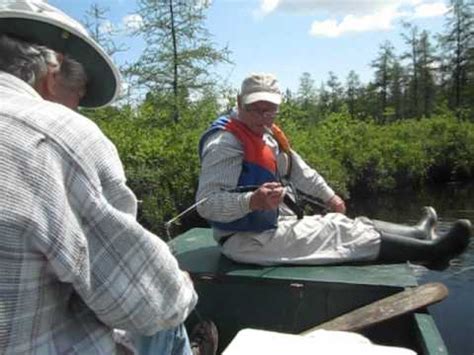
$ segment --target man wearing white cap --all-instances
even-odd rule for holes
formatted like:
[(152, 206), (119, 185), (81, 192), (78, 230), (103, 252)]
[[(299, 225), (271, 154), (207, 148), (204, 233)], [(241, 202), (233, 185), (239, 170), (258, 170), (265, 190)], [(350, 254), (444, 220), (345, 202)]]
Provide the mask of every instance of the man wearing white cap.
[[(472, 226), (468, 220), (458, 220), (445, 235), (435, 235), (436, 213), (432, 207), (425, 208), (425, 215), (417, 226), (406, 226), (360, 217), (352, 220), (344, 215), (346, 208), (344, 202), (330, 187), (319, 173), (307, 165), (297, 153), (291, 149), (285, 135), (274, 123), (282, 98), (277, 80), (272, 74), (256, 73), (245, 78), (237, 98), (238, 111), (218, 118), (203, 135), (199, 144), (201, 171), (197, 196), (197, 210), (213, 227), (215, 238), (221, 246), (223, 254), (238, 262), (266, 265), (285, 264), (329, 264), (365, 260), (401, 261), (410, 260), (421, 260), (432, 261), (461, 252), (468, 244)], [(302, 216), (293, 197), (300, 192), (321, 200), (330, 212), (325, 215)]]
[(114, 354), (126, 350), (115, 342), (114, 327), (131, 332), (136, 342), (130, 346), (139, 351), (153, 349), (164, 354), (192, 354), (182, 323), (196, 304), (197, 297), (189, 276), (180, 270), (176, 260), (165, 243), (142, 227), (136, 220), (137, 200), (126, 184), (123, 169), (115, 147), (91, 121), (71, 110), (78, 106), (99, 107), (112, 102), (119, 92), (120, 80), (119, 73), (108, 56), (76, 21), (41, 1), (2, 1), (0, 7), (0, 195), (0, 354)]

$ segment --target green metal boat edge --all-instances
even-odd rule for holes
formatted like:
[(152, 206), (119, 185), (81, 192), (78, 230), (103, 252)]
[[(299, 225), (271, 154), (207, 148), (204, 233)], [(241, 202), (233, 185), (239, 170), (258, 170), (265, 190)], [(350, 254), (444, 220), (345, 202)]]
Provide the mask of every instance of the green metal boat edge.
[[(186, 324), (190, 327), (201, 318), (212, 319), (218, 326), (220, 337), (220, 352), (224, 349), (239, 329), (249, 327), (278, 331), (296, 334), (306, 329), (379, 299), (417, 285), (417, 281), (408, 264), (375, 265), (300, 266), (283, 266), (267, 267), (235, 263), (220, 254), (219, 248), (212, 237), (212, 230), (205, 228), (194, 228), (168, 242), (182, 268), (190, 273), (200, 298), (196, 311), (189, 318)], [(405, 315), (379, 324), (361, 332), (375, 343), (409, 347), (421, 354), (431, 355), (448, 353), (433, 319), (426, 309), (421, 309), (415, 314)]]
[(445, 355), (449, 353), (439, 331), (436, 325), (432, 316), (426, 313), (415, 313), (414, 316), (417, 327), (418, 334), (417, 335), (422, 349), (424, 354), (433, 355)]

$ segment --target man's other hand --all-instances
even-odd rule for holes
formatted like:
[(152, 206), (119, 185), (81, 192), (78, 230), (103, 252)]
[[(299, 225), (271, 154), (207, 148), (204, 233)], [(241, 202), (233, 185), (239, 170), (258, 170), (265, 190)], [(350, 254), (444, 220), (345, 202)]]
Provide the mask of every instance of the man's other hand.
[(345, 203), (342, 199), (342, 198), (337, 195), (335, 195), (326, 203), (328, 207), (332, 212), (336, 212), (344, 214), (346, 213), (346, 207)]
[(269, 182), (265, 183), (252, 193), (250, 200), (250, 208), (252, 211), (259, 210), (269, 210), (276, 209), (282, 201), (284, 196), (285, 190), (281, 184), (277, 182)]

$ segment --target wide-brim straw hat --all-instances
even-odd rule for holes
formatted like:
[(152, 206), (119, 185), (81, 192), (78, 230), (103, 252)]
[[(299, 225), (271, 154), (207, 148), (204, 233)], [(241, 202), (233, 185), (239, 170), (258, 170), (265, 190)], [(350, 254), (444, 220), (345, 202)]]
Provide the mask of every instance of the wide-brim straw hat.
[(100, 107), (111, 103), (118, 95), (120, 91), (120, 73), (104, 50), (92, 39), (83, 26), (56, 8), (44, 2), (37, 0), (1, 0), (0, 5), (0, 34), (7, 34), (32, 43), (43, 45), (60, 53), (67, 55), (82, 64), (88, 77), (88, 81), (85, 95), (79, 106), (88, 107)]

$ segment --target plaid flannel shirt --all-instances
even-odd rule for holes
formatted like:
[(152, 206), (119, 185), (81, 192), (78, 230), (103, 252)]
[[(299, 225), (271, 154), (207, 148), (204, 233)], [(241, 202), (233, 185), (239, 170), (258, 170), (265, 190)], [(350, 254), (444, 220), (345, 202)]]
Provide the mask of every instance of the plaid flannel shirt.
[(173, 327), (183, 322), (196, 303), (197, 298), (191, 282), (179, 268), (167, 245), (156, 236), (144, 229), (136, 220), (136, 198), (126, 185), (122, 166), (114, 146), (90, 120), (60, 105), (45, 101), (26, 83), (8, 74), (0, 72), (0, 346), (0, 353), (45, 354), (114, 354), (118, 349), (112, 338), (113, 327), (139, 334), (151, 335), (162, 329)]

